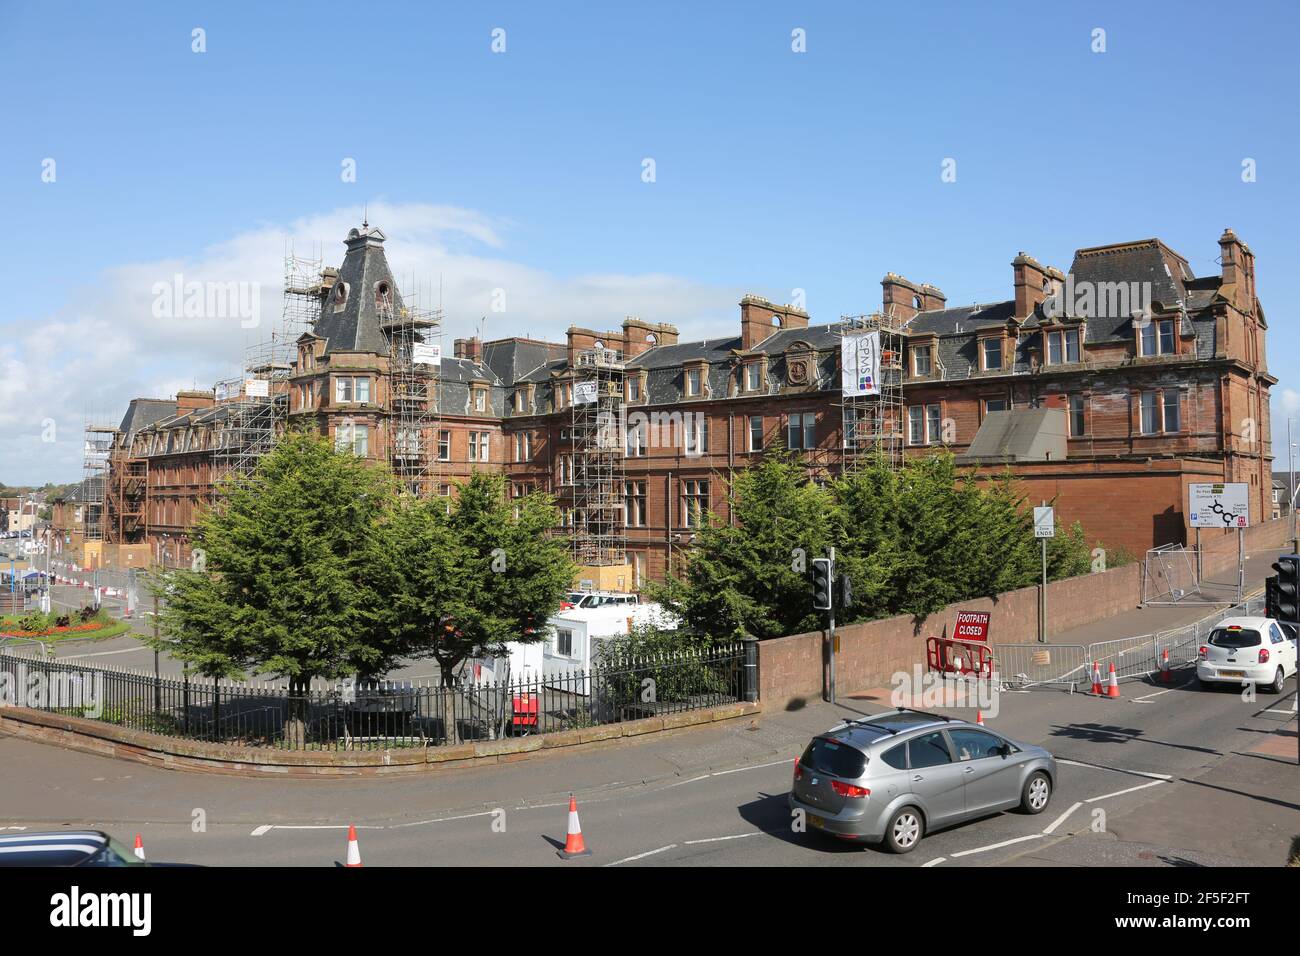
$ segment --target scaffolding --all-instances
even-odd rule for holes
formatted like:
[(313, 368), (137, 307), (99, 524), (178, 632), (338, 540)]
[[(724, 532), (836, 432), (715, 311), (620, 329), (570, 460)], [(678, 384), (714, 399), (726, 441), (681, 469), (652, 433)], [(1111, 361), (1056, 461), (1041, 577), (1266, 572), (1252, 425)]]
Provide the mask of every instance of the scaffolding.
[(381, 330), (389, 342), (389, 431), (388, 452), (389, 464), (402, 489), (419, 499), (438, 494), (439, 466), (437, 426), (440, 406), (441, 309), (420, 309), (415, 298), (406, 301), (385, 282), (376, 289), (376, 306)]
[(280, 324), (267, 338), (248, 347), (245, 353), (243, 374), (216, 383), (215, 401), (222, 416), (213, 455), (213, 483), (244, 480), (252, 475), (260, 458), (270, 451), (286, 427), (289, 385), (299, 337), (311, 329), (318, 316), (325, 287), (321, 258), (295, 256), (291, 248), (285, 255), (282, 309)]
[(86, 540), (104, 540), (106, 528), (105, 514), (106, 494), (109, 475), (109, 464), (118, 433), (117, 427), (86, 422), (84, 436), (83, 477), (83, 491), (85, 499), (84, 526)]
[[(879, 457), (895, 470), (904, 464), (906, 419), (903, 393), (905, 320), (891, 313), (842, 317), (838, 327), (841, 343), (841, 363), (848, 373), (840, 390), (844, 462), (844, 472), (852, 473)], [(871, 382), (865, 380), (872, 371), (876, 373)]]
[(104, 538), (111, 543), (120, 544), (138, 543), (144, 540), (149, 498), (148, 491), (148, 459), (131, 457), (131, 450), (115, 437), (109, 463), (106, 487)]
[(624, 366), (621, 354), (611, 349), (599, 347), (577, 352), (572, 407), (573, 473), (573, 552), (576, 563), (583, 567), (622, 565), (627, 563), (622, 494), (623, 489), (625, 445), (619, 427), (624, 391)]

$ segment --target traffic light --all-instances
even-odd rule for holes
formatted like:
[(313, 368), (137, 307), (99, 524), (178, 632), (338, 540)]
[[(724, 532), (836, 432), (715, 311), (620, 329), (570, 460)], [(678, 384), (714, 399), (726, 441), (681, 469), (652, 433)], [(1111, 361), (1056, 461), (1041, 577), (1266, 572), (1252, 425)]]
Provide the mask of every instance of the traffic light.
[(832, 608), (832, 561), (828, 558), (815, 558), (812, 562), (813, 594), (813, 607), (817, 610), (828, 610)]
[(1265, 583), (1265, 616), (1274, 619), (1280, 618), (1278, 582), (1279, 582), (1279, 575), (1273, 575), (1266, 578)]
[(1294, 624), (1300, 621), (1300, 555), (1282, 555), (1271, 567), (1277, 574), (1275, 609), (1276, 613), (1272, 615), (1278, 620)]
[(840, 606), (843, 608), (849, 608), (853, 606), (853, 592), (851, 579), (846, 573), (839, 576), (840, 596)]

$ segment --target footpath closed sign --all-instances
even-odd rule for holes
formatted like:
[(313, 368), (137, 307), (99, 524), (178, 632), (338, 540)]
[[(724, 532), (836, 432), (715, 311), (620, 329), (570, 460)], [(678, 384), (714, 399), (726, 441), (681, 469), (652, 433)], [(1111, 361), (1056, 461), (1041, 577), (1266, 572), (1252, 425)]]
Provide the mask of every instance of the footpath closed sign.
[(991, 616), (990, 612), (958, 612), (953, 637), (958, 640), (977, 641), (987, 641)]

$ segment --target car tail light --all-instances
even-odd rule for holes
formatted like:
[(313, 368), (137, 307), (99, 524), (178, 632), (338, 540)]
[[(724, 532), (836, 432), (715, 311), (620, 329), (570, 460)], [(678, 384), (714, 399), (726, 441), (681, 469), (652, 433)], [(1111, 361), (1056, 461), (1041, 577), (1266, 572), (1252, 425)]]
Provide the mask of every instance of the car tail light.
[(1262, 664), (1268, 662), (1270, 657), (1269, 650), (1265, 648), (1261, 648), (1258, 657), (1258, 663)]
[(797, 758), (795, 762), (794, 777), (796, 781), (802, 780), (802, 768), (800, 764), (800, 760)]
[(864, 788), (834, 780), (831, 782), (833, 791), (842, 796), (850, 798), (864, 798), (870, 796), (870, 789)]
[(1202, 659), (1206, 659), (1208, 656), (1208, 647), (1205, 645), (1201, 645), (1199, 649), (1199, 657)]

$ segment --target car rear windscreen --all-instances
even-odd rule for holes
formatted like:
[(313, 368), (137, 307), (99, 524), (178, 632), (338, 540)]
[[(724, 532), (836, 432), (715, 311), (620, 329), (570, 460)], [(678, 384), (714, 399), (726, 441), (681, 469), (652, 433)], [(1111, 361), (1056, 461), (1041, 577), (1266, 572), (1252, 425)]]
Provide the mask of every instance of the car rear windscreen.
[(866, 755), (851, 745), (824, 738), (816, 738), (809, 744), (800, 761), (803, 765), (812, 769), (835, 776), (853, 779), (862, 776), (867, 763)]
[(1217, 628), (1210, 634), (1209, 643), (1217, 647), (1232, 648), (1247, 648), (1259, 646), (1261, 642), (1260, 631), (1248, 629)]

